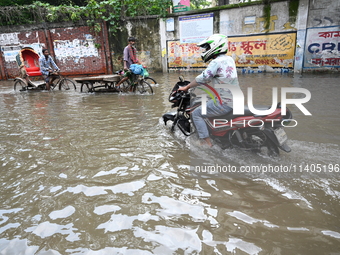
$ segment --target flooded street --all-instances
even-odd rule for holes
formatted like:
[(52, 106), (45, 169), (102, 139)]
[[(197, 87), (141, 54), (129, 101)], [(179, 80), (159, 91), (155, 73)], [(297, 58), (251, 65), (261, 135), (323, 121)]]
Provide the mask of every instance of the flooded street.
[[(272, 104), (272, 87), (301, 87), (311, 91), (311, 100), (304, 105), (313, 115), (307, 117), (295, 106), (289, 106), (298, 125), (286, 129), (292, 151), (288, 153), (281, 151), (279, 159), (236, 149), (227, 150), (202, 148), (193, 137), (186, 138), (177, 130), (172, 134), (161, 118), (165, 112), (174, 111), (168, 101), (169, 92), (178, 80), (179, 73), (161, 74), (151, 74), (159, 83), (154, 87), (155, 95), (114, 94), (110, 93), (80, 93), (79, 83), (76, 91), (28, 92), (14, 92), (13, 81), (0, 81), (0, 156), (1, 160), (0, 215), (0, 254), (37, 254), (42, 255), (91, 254), (262, 254), (284, 255), (289, 254), (340, 254), (340, 160), (339, 75), (321, 74), (283, 74), (279, 73), (239, 74), (239, 81), (246, 98), (246, 87), (253, 87), (254, 104)], [(225, 174), (192, 174), (192, 158), (202, 158), (213, 164), (239, 166), (289, 166), (302, 171), (294, 174), (282, 173), (254, 175), (250, 172), (236, 178)], [(186, 79), (191, 80), (199, 73), (184, 73)], [(317, 166), (325, 170), (321, 174), (310, 170)]]

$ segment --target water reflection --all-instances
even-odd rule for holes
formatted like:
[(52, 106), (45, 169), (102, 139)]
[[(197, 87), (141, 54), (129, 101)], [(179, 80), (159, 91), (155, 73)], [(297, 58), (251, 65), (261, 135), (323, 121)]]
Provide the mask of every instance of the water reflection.
[[(271, 105), (271, 88), (292, 86), (303, 87), (311, 91), (312, 99), (305, 107), (314, 115), (311, 119), (293, 107), (293, 115), (300, 123), (295, 129), (287, 129), (292, 153), (284, 153), (277, 159), (236, 150), (210, 150), (200, 147), (193, 137), (187, 138), (177, 131), (172, 134), (160, 118), (164, 112), (171, 111), (167, 95), (178, 78), (178, 74), (153, 74), (159, 84), (155, 88), (155, 95), (109, 94), (87, 94), (77, 91), (59, 92), (13, 92), (11, 81), (0, 81), (0, 149), (1, 167), (0, 254), (220, 254), (329, 254), (338, 252), (340, 238), (339, 221), (339, 172), (335, 171), (323, 174), (306, 172), (296, 177), (273, 175), (253, 175), (249, 173), (245, 178), (233, 178), (224, 174), (207, 174), (194, 176), (190, 170), (190, 153), (206, 158), (213, 163), (222, 165), (301, 164), (339, 165), (339, 146), (340, 142), (337, 97), (339, 93), (338, 78), (327, 75), (312, 75), (296, 76), (289, 74), (268, 74), (240, 75), (240, 83), (244, 92), (248, 85), (254, 88), (254, 103)], [(185, 78), (192, 79), (198, 73), (187, 73)]]

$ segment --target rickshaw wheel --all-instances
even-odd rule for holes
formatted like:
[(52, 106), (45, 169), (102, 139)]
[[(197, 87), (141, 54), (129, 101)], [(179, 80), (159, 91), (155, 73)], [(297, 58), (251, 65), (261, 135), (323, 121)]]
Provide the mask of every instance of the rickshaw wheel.
[(21, 80), (16, 80), (14, 84), (14, 90), (17, 91), (23, 91), (27, 90), (27, 86), (26, 83)]
[(76, 90), (76, 86), (74, 82), (71, 80), (67, 78), (65, 78), (60, 81), (59, 90)]
[(82, 83), (81, 88), (81, 92), (88, 93), (89, 93), (93, 92), (92, 85), (93, 84), (89, 83), (85, 82), (87, 83)]

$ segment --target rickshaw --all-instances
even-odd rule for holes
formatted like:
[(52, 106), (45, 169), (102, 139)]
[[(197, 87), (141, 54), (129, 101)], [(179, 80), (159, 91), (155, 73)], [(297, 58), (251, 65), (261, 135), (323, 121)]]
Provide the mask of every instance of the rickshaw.
[[(21, 49), (16, 57), (16, 61), (18, 65), (20, 74), (14, 80), (14, 90), (24, 91), (29, 90), (43, 90), (46, 88), (46, 84), (42, 76), (39, 65), (39, 55), (33, 48), (25, 47)], [(65, 90), (76, 89), (75, 83), (70, 79), (64, 77), (60, 74), (58, 74), (58, 78), (55, 80), (51, 86), (52, 91), (56, 86), (61, 90)], [(34, 77), (32, 79), (29, 77)]]
[[(124, 76), (124, 70), (119, 70), (113, 75), (101, 75), (92, 77), (88, 77), (74, 78), (76, 82), (81, 84), (80, 87), (80, 91), (89, 93), (96, 92), (130, 92), (128, 91), (134, 92), (138, 92), (141, 94), (154, 94), (153, 90), (152, 85), (156, 85), (157, 83), (153, 78), (149, 77), (149, 73), (147, 71), (142, 74), (136, 74), (129, 79), (120, 84), (119, 90), (116, 85)], [(146, 70), (146, 66), (142, 67)]]

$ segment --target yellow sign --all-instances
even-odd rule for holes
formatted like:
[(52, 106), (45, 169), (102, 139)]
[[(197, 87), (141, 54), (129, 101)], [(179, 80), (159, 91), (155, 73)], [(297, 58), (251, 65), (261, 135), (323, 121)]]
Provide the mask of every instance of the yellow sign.
[[(288, 68), (293, 66), (295, 52), (296, 38), (296, 33), (283, 33), (281, 34), (272, 34), (252, 36), (236, 37), (229, 37), (229, 49), (227, 55), (230, 55), (235, 61), (237, 67), (258, 67), (266, 65), (274, 68), (283, 67)], [(205, 67), (207, 64), (202, 61), (201, 56), (202, 49), (198, 47), (195, 43), (181, 43), (178, 41), (168, 41), (168, 68), (190, 68)]]
[(273, 67), (293, 67), (295, 49), (296, 39), (296, 33), (287, 33), (283, 34), (272, 34), (257, 36), (236, 37), (232, 37), (228, 38), (229, 42), (229, 49), (228, 54), (234, 58), (237, 67), (257, 67), (267, 65)]

